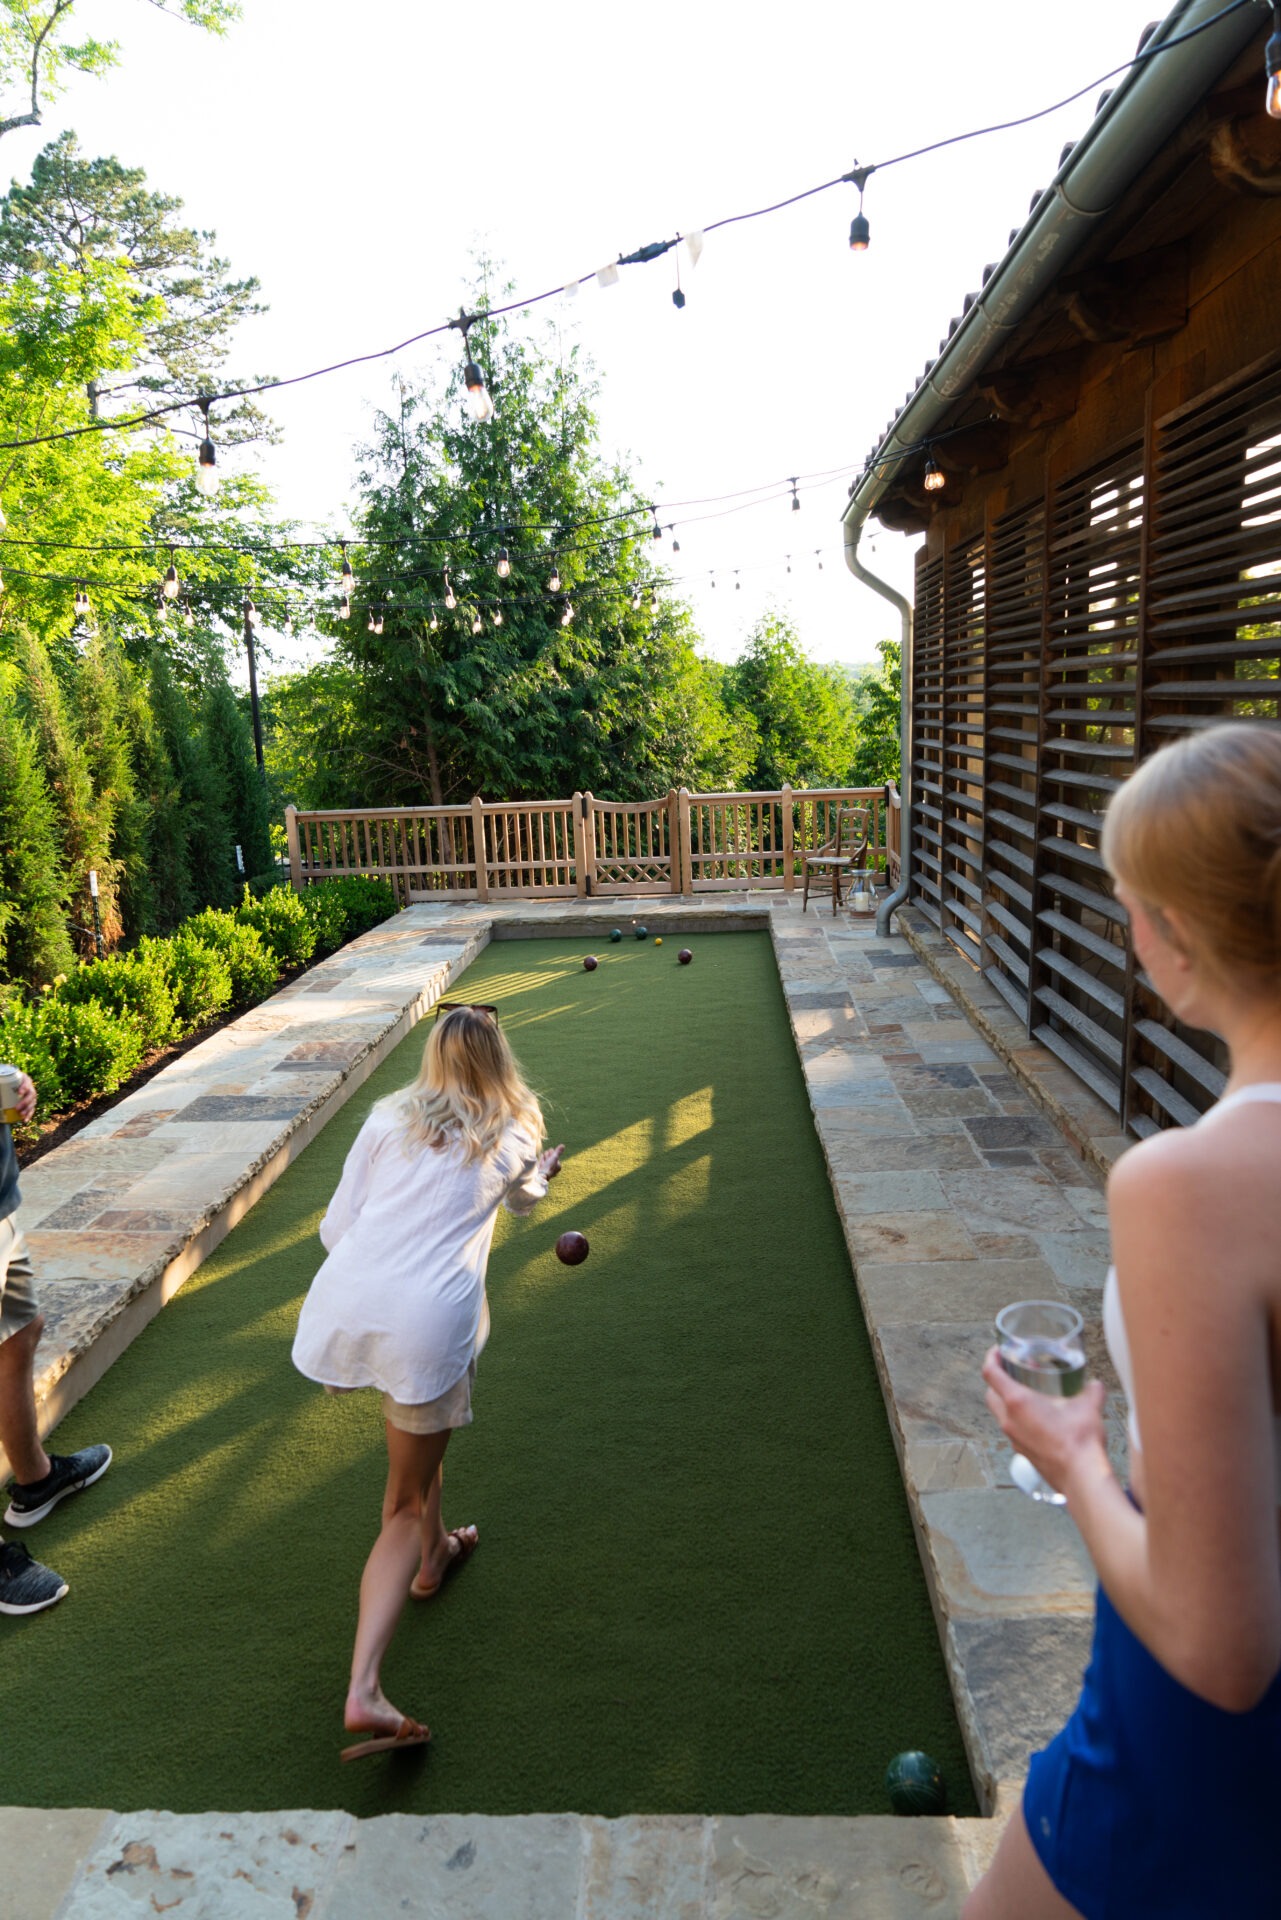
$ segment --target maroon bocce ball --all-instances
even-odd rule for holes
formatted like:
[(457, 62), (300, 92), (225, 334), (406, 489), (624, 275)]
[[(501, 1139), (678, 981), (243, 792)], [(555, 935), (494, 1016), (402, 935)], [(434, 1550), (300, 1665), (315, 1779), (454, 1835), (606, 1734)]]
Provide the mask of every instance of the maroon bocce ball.
[(555, 1254), (561, 1262), (570, 1266), (580, 1264), (589, 1256), (589, 1242), (582, 1233), (575, 1231), (567, 1231), (558, 1238), (555, 1244)]
[(584, 957), (582, 964), (584, 970), (590, 972), (596, 970), (599, 964), (596, 956), (590, 954)]
[(678, 954), (678, 960), (681, 965), (689, 965), (692, 961), (693, 955), (691, 950), (687, 948), (682, 948)]

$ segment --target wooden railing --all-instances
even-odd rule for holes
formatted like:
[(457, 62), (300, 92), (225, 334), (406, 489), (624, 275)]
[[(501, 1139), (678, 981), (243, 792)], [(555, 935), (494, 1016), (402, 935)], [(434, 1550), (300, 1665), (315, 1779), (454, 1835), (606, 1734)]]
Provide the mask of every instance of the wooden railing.
[(881, 788), (783, 789), (770, 792), (698, 794), (675, 788), (656, 801), (609, 803), (583, 791), (568, 799), (494, 803), (475, 798), (466, 806), (315, 811), (285, 810), (290, 872), (295, 889), (322, 879), (361, 874), (389, 879), (403, 905), (417, 899), (597, 897), (670, 894), (764, 887), (791, 891), (801, 875), (803, 855), (833, 837), (838, 807), (855, 804), (869, 810), (871, 859), (881, 871), (896, 864), (897, 845), (886, 846), (886, 828), (896, 841), (897, 813)]

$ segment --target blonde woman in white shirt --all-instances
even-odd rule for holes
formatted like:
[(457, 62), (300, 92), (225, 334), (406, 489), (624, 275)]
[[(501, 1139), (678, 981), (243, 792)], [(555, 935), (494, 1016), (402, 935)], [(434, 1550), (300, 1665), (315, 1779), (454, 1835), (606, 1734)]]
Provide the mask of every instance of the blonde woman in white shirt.
[(445, 1530), (441, 1512), (442, 1463), (452, 1429), (470, 1423), (476, 1359), (490, 1331), (484, 1278), (499, 1205), (527, 1215), (558, 1170), (563, 1147), (539, 1152), (544, 1130), (539, 1104), (522, 1076), (492, 1007), (441, 1003), (415, 1083), (376, 1105), (353, 1145), (319, 1233), (328, 1254), (304, 1301), (292, 1353), (298, 1370), (336, 1392), (372, 1387), (382, 1390), (389, 1464), (381, 1527), (362, 1576), (358, 1624), (344, 1718), (346, 1728), (369, 1737), (343, 1751), (344, 1760), (427, 1742), (430, 1729), (392, 1706), (381, 1689), (380, 1666), (407, 1597), (429, 1598), (480, 1544), (474, 1525)]

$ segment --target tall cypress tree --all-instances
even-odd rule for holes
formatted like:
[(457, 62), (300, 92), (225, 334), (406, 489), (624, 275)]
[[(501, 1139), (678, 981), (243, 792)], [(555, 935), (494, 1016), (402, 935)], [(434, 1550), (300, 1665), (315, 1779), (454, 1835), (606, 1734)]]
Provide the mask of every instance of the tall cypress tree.
[(109, 852), (115, 801), (96, 791), (89, 756), (73, 721), (58, 674), (43, 643), (29, 632), (20, 641), (23, 672), (22, 700), (56, 807), (63, 865), (69, 892), (70, 925), (79, 932), (78, 950), (85, 955), (93, 953), (95, 925), (88, 874), (97, 872), (101, 923), (108, 944), (115, 944), (123, 931), (117, 901), (117, 864)]
[(0, 666), (0, 977), (22, 981), (33, 986), (44, 985), (75, 963), (64, 917), (67, 895), (56, 809), (41, 769), (37, 745), (18, 709), (16, 670)]
[(157, 931), (155, 896), (150, 873), (150, 809), (140, 790), (134, 767), (129, 708), (133, 691), (130, 672), (120, 645), (95, 634), (78, 662), (71, 685), (71, 702), (99, 804), (110, 809), (110, 855), (115, 867), (116, 900), (126, 939)]
[(208, 753), (222, 783), (233, 841), (241, 848), (246, 876), (265, 873), (271, 865), (268, 800), (265, 785), (257, 765), (250, 726), (228, 681), (221, 676), (212, 682), (204, 704), (203, 727)]
[(176, 681), (164, 655), (157, 653), (151, 670), (151, 702), (158, 730), (176, 779), (188, 868), (197, 906), (230, 907), (234, 901), (234, 854), (223, 782), (186, 697)]

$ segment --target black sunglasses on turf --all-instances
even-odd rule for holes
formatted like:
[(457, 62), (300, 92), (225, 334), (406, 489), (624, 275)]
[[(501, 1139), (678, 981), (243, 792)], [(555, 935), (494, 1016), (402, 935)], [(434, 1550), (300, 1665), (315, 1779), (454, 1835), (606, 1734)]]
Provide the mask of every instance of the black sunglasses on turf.
[(489, 1015), (497, 1022), (500, 1009), (495, 1005), (484, 1003), (465, 1003), (449, 1001), (439, 1001), (434, 1008), (436, 1019), (442, 1014), (458, 1010), (474, 1011)]

